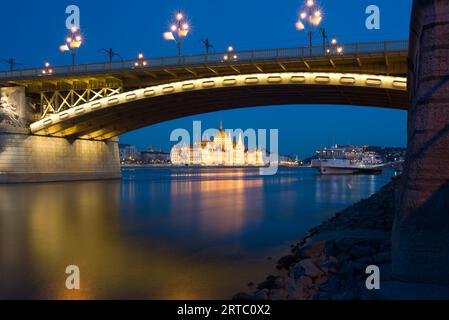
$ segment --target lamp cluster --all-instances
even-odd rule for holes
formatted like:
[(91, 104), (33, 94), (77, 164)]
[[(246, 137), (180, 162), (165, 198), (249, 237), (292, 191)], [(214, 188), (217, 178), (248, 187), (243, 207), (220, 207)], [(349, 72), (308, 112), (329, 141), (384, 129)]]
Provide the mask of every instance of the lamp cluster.
[(236, 61), (238, 58), (237, 54), (235, 54), (234, 49), (235, 48), (231, 45), (229, 45), (227, 49), (228, 53), (224, 55), (223, 59), (225, 60), (223, 61)]
[(170, 27), (170, 31), (164, 33), (163, 36), (165, 40), (170, 41), (174, 41), (177, 43), (178, 49), (178, 56), (181, 56), (182, 44), (182, 40), (188, 36), (190, 29), (189, 23), (182, 12), (178, 12), (175, 17), (175, 21), (172, 23)]
[[(302, 10), (300, 10), (298, 19), (296, 23), (296, 29), (301, 31), (308, 29), (309, 35), (311, 53), (312, 55), (312, 40), (313, 34), (323, 21), (323, 13), (316, 0), (306, 0), (303, 6)], [(175, 14), (173, 22), (169, 25), (169, 31), (163, 33), (163, 38), (168, 41), (174, 41), (177, 45), (179, 58), (181, 61), (182, 47), (183, 41), (189, 34), (191, 27), (184, 13), (179, 11)], [(65, 43), (59, 47), (62, 52), (69, 52), (72, 57), (72, 65), (75, 66), (75, 58), (77, 50), (83, 45), (83, 37), (78, 27), (73, 27), (65, 39)], [(321, 31), (323, 35), (323, 54), (342, 55), (344, 51), (342, 46), (338, 45), (336, 38), (332, 38), (329, 43), (326, 31), (323, 27)], [(234, 50), (233, 46), (229, 45), (223, 57), (224, 62), (236, 61), (238, 57)], [(138, 57), (133, 66), (137, 68), (147, 67), (149, 63), (144, 57), (142, 53), (139, 53)], [(49, 75), (53, 74), (53, 70), (47, 62), (41, 73), (43, 75)], [(120, 56), (112, 50), (101, 49), (109, 54), (110, 63), (115, 55)], [(206, 47), (206, 53), (212, 47), (208, 39), (202, 40)]]
[(41, 75), (46, 76), (51, 75), (53, 74), (53, 70), (50, 63), (49, 62), (45, 62), (44, 67), (41, 72)]
[(299, 19), (296, 24), (296, 28), (299, 30), (303, 30), (306, 29), (306, 24), (308, 24), (310, 28), (317, 27), (321, 24), (323, 18), (321, 9), (317, 6), (314, 0), (307, 0), (305, 5), (299, 16)]
[(74, 27), (70, 30), (70, 34), (66, 37), (66, 41), (65, 44), (61, 45), (60, 48), (61, 52), (70, 52), (72, 56), (72, 65), (75, 65), (75, 61), (76, 51), (78, 49), (82, 46), (83, 42), (83, 38), (80, 31), (78, 27)]
[(142, 68), (147, 66), (148, 64), (148, 63), (145, 59), (143, 53), (139, 53), (138, 56), (137, 60), (135, 61), (134, 66), (136, 68)]

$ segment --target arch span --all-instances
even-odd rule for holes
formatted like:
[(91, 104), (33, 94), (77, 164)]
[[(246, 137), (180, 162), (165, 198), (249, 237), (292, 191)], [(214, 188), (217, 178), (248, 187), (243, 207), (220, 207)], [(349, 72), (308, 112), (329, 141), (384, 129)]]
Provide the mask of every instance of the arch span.
[(33, 134), (40, 135), (98, 140), (106, 140), (130, 131), (154, 124), (183, 117), (222, 110), (269, 105), (306, 104), (330, 104), (381, 107), (408, 110), (407, 87), (407, 78), (364, 74), (294, 72), (290, 73), (243, 74), (196, 79), (164, 84), (130, 91), (88, 103), (45, 118), (32, 124), (31, 129)]

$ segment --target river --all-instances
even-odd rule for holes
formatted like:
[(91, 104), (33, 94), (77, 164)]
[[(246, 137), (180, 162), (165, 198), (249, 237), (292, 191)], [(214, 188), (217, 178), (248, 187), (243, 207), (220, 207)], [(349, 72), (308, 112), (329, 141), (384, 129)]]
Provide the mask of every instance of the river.
[[(277, 176), (264, 177), (255, 169), (128, 168), (123, 170), (123, 179), (119, 181), (97, 181), (16, 185), (0, 185), (0, 299), (230, 299), (236, 292), (248, 290), (248, 282), (258, 283), (275, 270), (276, 260), (288, 252), (290, 245), (303, 237), (309, 229), (354, 203), (373, 194), (390, 181), (393, 172), (387, 170), (383, 175), (351, 176), (318, 176), (314, 170), (305, 168), (281, 168)], [(70, 265), (79, 266), (81, 273), (81, 290), (69, 291), (65, 289), (66, 269)]]

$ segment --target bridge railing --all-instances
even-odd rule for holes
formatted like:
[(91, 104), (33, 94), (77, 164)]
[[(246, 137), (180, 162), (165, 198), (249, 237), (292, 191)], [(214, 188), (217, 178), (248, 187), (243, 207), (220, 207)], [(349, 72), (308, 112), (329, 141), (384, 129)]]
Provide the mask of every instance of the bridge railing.
[[(53, 72), (50, 77), (55, 77), (73, 74), (115, 72), (119, 72), (129, 70), (146, 70), (176, 67), (186, 67), (198, 65), (237, 64), (251, 62), (257, 62), (271, 60), (289, 60), (321, 58), (328, 56), (332, 57), (339, 56), (357, 56), (375, 54), (389, 54), (397, 52), (405, 52), (408, 48), (408, 41), (391, 41), (387, 42), (358, 43), (342, 45), (333, 45), (326, 47), (320, 46), (288, 48), (280, 48), (265, 50), (255, 50), (235, 52), (230, 53), (226, 52), (208, 54), (177, 56), (145, 59), (146, 65), (144, 68), (135, 66), (136, 60), (129, 60), (109, 63), (109, 62), (56, 67), (51, 68)], [(38, 69), (34, 69), (0, 72), (0, 80), (6, 81), (10, 80), (43, 77), (42, 68)]]

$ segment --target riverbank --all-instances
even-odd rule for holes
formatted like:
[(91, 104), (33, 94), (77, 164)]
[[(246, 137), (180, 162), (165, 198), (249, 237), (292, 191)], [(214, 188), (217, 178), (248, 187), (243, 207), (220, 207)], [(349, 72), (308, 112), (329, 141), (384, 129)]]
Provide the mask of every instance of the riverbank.
[(394, 180), (368, 199), (363, 200), (341, 212), (319, 226), (310, 230), (308, 236), (292, 247), (291, 254), (280, 259), (277, 266), (279, 274), (270, 276), (250, 293), (239, 293), (233, 299), (240, 300), (254, 299), (259, 300), (347, 300), (374, 299), (373, 293), (365, 289), (366, 273), (366, 267), (370, 265), (376, 265), (380, 268), (383, 282), (391, 279), (391, 232), (394, 218), (396, 193), (399, 187), (399, 180)]

